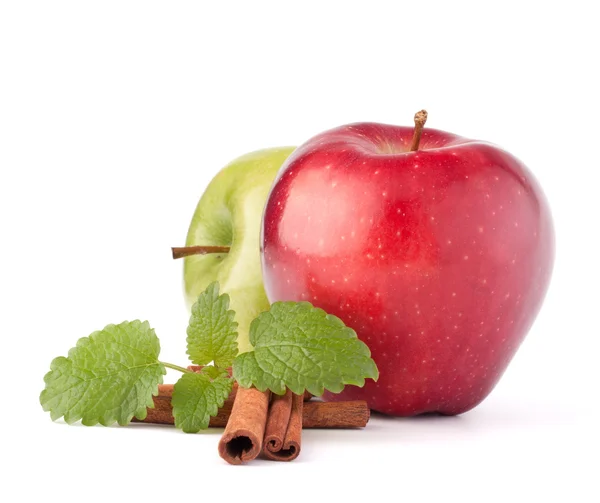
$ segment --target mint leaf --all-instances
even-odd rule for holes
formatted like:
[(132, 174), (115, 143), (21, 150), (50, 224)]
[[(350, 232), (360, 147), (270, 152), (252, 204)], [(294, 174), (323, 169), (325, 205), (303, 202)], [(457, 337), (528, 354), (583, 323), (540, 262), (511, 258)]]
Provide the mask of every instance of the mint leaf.
[(203, 429), (208, 428), (210, 417), (217, 415), (218, 409), (222, 406), (232, 390), (233, 382), (231, 378), (219, 377), (213, 380), (206, 374), (200, 373), (188, 373), (183, 375), (175, 385), (172, 398), (173, 414), (175, 421), (175, 426), (187, 433), (195, 433)]
[(234, 320), (235, 312), (228, 309), (230, 300), (227, 294), (219, 295), (219, 286), (218, 282), (212, 282), (200, 296), (192, 308), (192, 312), (187, 330), (188, 355), (193, 363), (199, 365), (205, 365), (213, 361), (216, 366), (223, 368), (229, 367), (238, 352), (237, 339), (237, 324)]
[(275, 302), (268, 311), (261, 313), (250, 325), (250, 341), (255, 351), (238, 355), (233, 362), (233, 375), (241, 387), (249, 387), (253, 385), (261, 391), (269, 390), (282, 395), (287, 387), (299, 395), (306, 390), (319, 397), (325, 389), (338, 394), (347, 383), (363, 387), (365, 378), (378, 379), (378, 371), (367, 346), (357, 338), (356, 333), (338, 318), (314, 307), (309, 302)]
[(223, 377), (228, 378), (230, 376), (227, 370), (213, 366), (204, 366), (200, 371), (200, 373), (208, 375), (211, 379), (215, 379), (219, 377)]
[(136, 320), (106, 327), (78, 341), (76, 346), (70, 350), (67, 357), (58, 357), (52, 361), (50, 371), (43, 377), (46, 385), (40, 396), (40, 403), (45, 411), (50, 411), (52, 420), (62, 417), (69, 425), (81, 419), (82, 423), (89, 426), (99, 423), (106, 426), (117, 422), (121, 425), (128, 424), (135, 415), (139, 420), (146, 417), (147, 407), (154, 407), (152, 396), (156, 395), (166, 369), (158, 360), (160, 349), (159, 341), (154, 331), (147, 322)]

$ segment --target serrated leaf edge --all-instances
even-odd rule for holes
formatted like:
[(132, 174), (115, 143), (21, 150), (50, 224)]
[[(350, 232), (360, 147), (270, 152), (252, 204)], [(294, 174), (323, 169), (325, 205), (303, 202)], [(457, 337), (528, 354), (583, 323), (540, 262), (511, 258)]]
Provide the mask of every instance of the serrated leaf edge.
[[(233, 379), (229, 377), (217, 377), (216, 379), (212, 379), (206, 374), (196, 373), (194, 374), (183, 374), (175, 385), (174, 389), (172, 402), (173, 404), (173, 414), (175, 421), (175, 426), (180, 429), (185, 433), (196, 433), (207, 428), (209, 423), (207, 422), (206, 427), (190, 428), (183, 425), (178, 410), (181, 409), (185, 409), (185, 405), (175, 405), (175, 399), (177, 387), (177, 384), (185, 379), (191, 379), (185, 376), (194, 375), (191, 378), (203, 380), (207, 383), (212, 383), (218, 380), (222, 382), (228, 382), (228, 390), (226, 394), (214, 394), (218, 397), (216, 403), (211, 403), (207, 408), (206, 413), (208, 414), (209, 418), (217, 415), (219, 410), (224, 404), (231, 391), (233, 384)], [(189, 415), (185, 420), (189, 422)], [(193, 415), (195, 414), (197, 407), (196, 408)]]
[(196, 301), (192, 306), (188, 323), (186, 342), (187, 345), (186, 352), (191, 362), (197, 365), (207, 365), (212, 361), (216, 366), (223, 367), (227, 367), (232, 363), (227, 361), (223, 363), (219, 358), (215, 358), (215, 352), (212, 348), (212, 336), (210, 340), (212, 359), (203, 359), (195, 358), (190, 347), (193, 342), (194, 337), (189, 334), (190, 325), (196, 315), (195, 313), (199, 301), (210, 294), (212, 303), (218, 300), (222, 297), (225, 302), (225, 316), (231, 317), (232, 330), (236, 331), (235, 346), (235, 355), (233, 358), (238, 355), (239, 350), (237, 342), (237, 329), (239, 325), (235, 320), (235, 311), (230, 309), (230, 297), (228, 293), (220, 293), (220, 285), (218, 281), (212, 281), (198, 297)]
[[(73, 424), (80, 420), (84, 426), (93, 426), (100, 424), (103, 426), (110, 426), (116, 423), (122, 426), (129, 424), (134, 417), (141, 420), (145, 419), (147, 415), (147, 408), (154, 408), (154, 403), (151, 396), (158, 396), (158, 385), (163, 383), (162, 376), (167, 374), (166, 368), (158, 360), (160, 352), (160, 342), (154, 330), (150, 325), (148, 321), (141, 321), (138, 319), (130, 321), (124, 321), (118, 324), (108, 324), (101, 330), (92, 332), (89, 336), (79, 338), (75, 346), (69, 349), (68, 353), (69, 357), (60, 356), (53, 359), (50, 365), (50, 369), (44, 376), (43, 380), (46, 385), (49, 383), (51, 375), (57, 370), (57, 362), (62, 361), (67, 362), (74, 366), (71, 356), (77, 348), (82, 348), (89, 344), (91, 340), (95, 340), (104, 332), (124, 324), (138, 324), (138, 330), (147, 329), (155, 336), (157, 341), (157, 362), (145, 365), (140, 365), (123, 370), (129, 370), (137, 368), (158, 366), (161, 370), (161, 374), (152, 392), (145, 405), (143, 404), (123, 421), (118, 421), (116, 413), (101, 417), (87, 418), (84, 419), (84, 414), (69, 415), (70, 409), (63, 413), (56, 413), (51, 410), (44, 398), (47, 393), (47, 388), (44, 388), (39, 395), (39, 400), (42, 407), (45, 412), (50, 412), (52, 421), (56, 421), (62, 417), (67, 424)], [(137, 351), (146, 357), (153, 358), (153, 356), (140, 352), (138, 348), (134, 348), (125, 344), (117, 343)], [(103, 375), (102, 377), (112, 376), (117, 373)], [(61, 395), (73, 388), (69, 388), (60, 393)]]
[[(251, 322), (249, 331), (250, 341), (254, 348), (250, 354), (255, 353), (257, 349), (268, 349), (269, 345), (261, 345), (259, 325), (264, 321), (266, 316), (274, 317), (271, 311), (287, 305), (298, 310), (307, 309), (307, 313), (316, 314), (326, 320), (334, 323), (340, 327), (339, 333), (345, 335), (339, 339), (352, 340), (359, 354), (370, 359), (373, 365), (366, 375), (355, 379), (351, 378), (343, 379), (339, 386), (314, 386), (300, 387), (281, 378), (276, 377), (264, 368), (255, 354), (253, 358), (258, 368), (273, 381), (279, 381), (278, 389), (270, 389), (273, 393), (280, 394), (285, 393), (286, 386), (298, 395), (306, 390), (316, 396), (321, 396), (325, 390), (335, 393), (341, 392), (347, 384), (363, 388), (367, 377), (377, 381), (379, 377), (379, 371), (376, 364), (372, 359), (370, 349), (366, 343), (359, 339), (355, 331), (350, 327), (346, 326), (340, 318), (330, 314), (306, 301), (297, 302), (291, 301), (279, 301), (272, 304), (269, 310), (261, 313)], [(240, 385), (246, 387), (253, 386), (263, 392), (267, 390), (268, 386), (257, 385), (250, 376), (239, 376), (240, 368), (235, 361), (244, 355), (238, 355), (233, 364), (233, 375)], [(296, 343), (282, 343), (277, 345), (289, 345), (303, 348), (306, 347)]]

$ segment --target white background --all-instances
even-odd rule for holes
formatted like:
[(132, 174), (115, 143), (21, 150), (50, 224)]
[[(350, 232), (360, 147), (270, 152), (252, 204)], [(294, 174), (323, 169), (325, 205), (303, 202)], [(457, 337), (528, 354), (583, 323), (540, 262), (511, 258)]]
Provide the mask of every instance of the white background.
[[(3, 1), (0, 8), (0, 317), (3, 393), (0, 401), (2, 476), (0, 499), (13, 502), (39, 497), (47, 501), (204, 501), (210, 497), (279, 501), (278, 492), (296, 500), (368, 501), (380, 497), (395, 501), (575, 501), (598, 501), (599, 398), (599, 257), (598, 52), (600, 45), (593, 1), (412, 2), (128, 2)], [(166, 427), (89, 428), (53, 423), (37, 402), (51, 358), (65, 354), (77, 339), (112, 322), (148, 318), (162, 340), (162, 360), (184, 364), (187, 317), (182, 294), (182, 264), (170, 260), (170, 246), (183, 244), (191, 214), (208, 181), (225, 164), (242, 153), (270, 146), (299, 144), (320, 131), (349, 122), (365, 120), (408, 125), (419, 108), (429, 109), (429, 126), (499, 144), (523, 160), (538, 177), (551, 203), (556, 226), (557, 254), (552, 284), (539, 318), (503, 378), (486, 402), (459, 418), (373, 419), (364, 431), (305, 431), (301, 458), (288, 465), (258, 461), (244, 467), (227, 466), (216, 454), (219, 431), (191, 436)]]

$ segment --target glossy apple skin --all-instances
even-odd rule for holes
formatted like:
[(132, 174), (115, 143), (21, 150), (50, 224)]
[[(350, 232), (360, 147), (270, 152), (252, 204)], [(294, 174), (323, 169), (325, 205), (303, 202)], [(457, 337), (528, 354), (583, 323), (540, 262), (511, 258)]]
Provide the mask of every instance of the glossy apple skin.
[(325, 394), (327, 400), (365, 399), (372, 409), (391, 415), (408, 416), (429, 412), (457, 415), (477, 406), (495, 386), (530, 328), (540, 308), (550, 280), (554, 256), (554, 235), (550, 210), (541, 189), (531, 172), (516, 158), (496, 146), (425, 128), (418, 152), (408, 152), (414, 129), (373, 123), (361, 123), (339, 127), (316, 136), (297, 149), (282, 166), (271, 190), (263, 217), (261, 254), (265, 289), (270, 302), (284, 300), (307, 301), (341, 318), (369, 347), (381, 373), (378, 382), (368, 380), (363, 389), (348, 385), (341, 394)]

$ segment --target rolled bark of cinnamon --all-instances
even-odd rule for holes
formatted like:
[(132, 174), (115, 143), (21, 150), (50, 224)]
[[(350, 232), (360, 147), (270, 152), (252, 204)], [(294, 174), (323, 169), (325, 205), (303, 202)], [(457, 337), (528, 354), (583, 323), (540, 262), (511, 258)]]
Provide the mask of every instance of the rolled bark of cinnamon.
[(292, 405), (292, 391), (288, 389), (284, 395), (280, 395), (272, 394), (266, 427), (264, 442), (265, 449), (272, 450), (276, 452), (283, 447), (284, 439), (291, 413)]
[[(313, 400), (303, 403), (302, 420), (302, 428), (356, 428), (365, 427), (370, 417), (370, 412), (365, 401), (323, 402)], [(133, 417), (132, 422), (174, 425), (174, 418), (172, 414), (171, 398), (173, 391), (173, 384), (159, 385), (159, 394), (153, 397), (154, 407), (147, 409), (147, 415), (145, 419), (141, 420)], [(222, 428), (226, 426), (230, 416), (237, 388), (235, 384), (232, 392), (218, 412), (216, 416), (210, 418), (209, 428)]]
[(254, 388), (248, 388), (238, 387), (230, 417), (218, 447), (219, 455), (230, 464), (240, 464), (255, 459), (262, 450), (269, 403), (269, 392), (262, 392)]
[(303, 396), (294, 394), (288, 388), (287, 393), (281, 396), (273, 395), (272, 398), (267, 423), (263, 448), (263, 454), (266, 458), (277, 461), (290, 461), (296, 458), (300, 453), (301, 447), (303, 404)]

